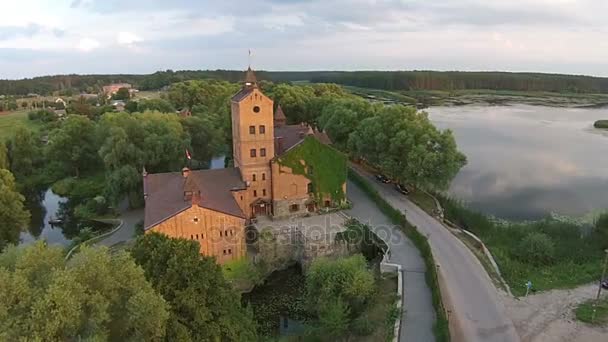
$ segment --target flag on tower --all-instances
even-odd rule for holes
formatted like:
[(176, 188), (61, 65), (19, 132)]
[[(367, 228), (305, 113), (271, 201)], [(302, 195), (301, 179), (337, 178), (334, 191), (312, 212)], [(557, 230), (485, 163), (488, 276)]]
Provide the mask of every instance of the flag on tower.
[(185, 151), (187, 159), (189, 160), (193, 159), (192, 158), (190, 153), (187, 148)]

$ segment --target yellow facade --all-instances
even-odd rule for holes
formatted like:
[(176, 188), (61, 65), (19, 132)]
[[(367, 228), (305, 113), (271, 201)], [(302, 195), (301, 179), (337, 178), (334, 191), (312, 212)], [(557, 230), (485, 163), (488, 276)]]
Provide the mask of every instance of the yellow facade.
[(193, 206), (147, 230), (146, 233), (153, 232), (157, 232), (162, 233), (174, 238), (181, 238), (195, 240), (200, 244), (200, 253), (207, 256), (215, 256), (218, 263), (223, 264), (231, 260), (235, 260), (244, 257), (246, 253), (245, 236), (245, 219), (225, 214), (200, 207), (194, 204)]
[(261, 199), (270, 202), (272, 187), (270, 161), (275, 155), (274, 142), (273, 101), (265, 95), (256, 87), (243, 99), (239, 101), (233, 101), (231, 105), (232, 115), (232, 123), (234, 166), (239, 168), (243, 179), (248, 185), (247, 193), (243, 196), (245, 202), (242, 210), (249, 219), (253, 214), (251, 206), (256, 200)]

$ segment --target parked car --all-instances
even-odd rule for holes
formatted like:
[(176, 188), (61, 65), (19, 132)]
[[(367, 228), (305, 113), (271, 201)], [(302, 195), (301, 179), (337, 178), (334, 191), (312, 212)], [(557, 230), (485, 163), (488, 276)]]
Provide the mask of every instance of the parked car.
[(601, 285), (604, 289), (608, 289), (608, 278), (604, 279), (601, 283)]
[(395, 187), (396, 190), (405, 195), (408, 195), (410, 193), (408, 189), (403, 185), (398, 183), (396, 183), (394, 187)]
[(390, 181), (387, 177), (381, 174), (376, 174), (375, 177), (377, 180), (383, 183), (389, 183)]

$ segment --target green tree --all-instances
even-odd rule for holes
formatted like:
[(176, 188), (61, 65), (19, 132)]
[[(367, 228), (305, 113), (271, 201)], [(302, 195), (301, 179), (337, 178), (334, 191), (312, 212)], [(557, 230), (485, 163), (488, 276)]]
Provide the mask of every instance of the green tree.
[(86, 98), (84, 96), (80, 96), (76, 101), (71, 103), (68, 107), (67, 112), (70, 114), (76, 114), (83, 115), (88, 117), (92, 117), (93, 111), (93, 106), (87, 102)]
[(34, 166), (36, 166), (37, 162), (41, 158), (40, 153), (40, 149), (32, 131), (20, 125), (16, 130), (15, 134), (9, 143), (9, 155), (12, 174), (13, 173), (17, 179), (23, 179), (32, 174)]
[[(311, 308), (323, 308), (323, 305), (337, 299), (342, 300), (352, 314), (357, 315), (364, 309), (368, 301), (372, 296), (375, 290), (374, 278), (372, 272), (368, 269), (366, 260), (361, 254), (336, 260), (322, 259), (315, 260), (310, 267), (306, 279), (306, 284), (308, 296), (308, 303)], [(335, 307), (331, 310), (337, 310)]]
[(273, 87), (272, 93), (268, 95), (273, 98), (275, 105), (281, 105), (282, 108), (289, 122), (292, 123), (309, 122), (308, 113), (308, 104), (315, 96), (314, 88), (309, 86), (295, 86), (287, 84), (278, 84)]
[(30, 216), (29, 212), (25, 209), (24, 204), (25, 198), (17, 191), (14, 177), (7, 169), (0, 169), (0, 251), (8, 244), (17, 244), (19, 241), (20, 232), (26, 228), (29, 222)]
[(154, 287), (170, 303), (171, 313), (168, 325), (167, 338), (172, 341), (256, 341), (256, 334), (251, 311), (241, 308), (239, 295), (232, 290), (231, 286), (224, 278), (220, 267), (213, 258), (201, 256), (197, 242), (181, 239), (172, 239), (157, 233), (143, 235), (137, 240), (132, 250), (136, 262), (142, 266), (148, 279)]
[(321, 304), (318, 314), (320, 333), (321, 336), (328, 337), (334, 339), (345, 335), (348, 331), (350, 321), (350, 310), (347, 304), (343, 302), (339, 297), (334, 299), (331, 299), (327, 302)]
[(373, 164), (379, 166), (382, 171), (392, 178), (404, 183), (409, 183), (421, 188), (442, 190), (448, 187), (452, 179), (466, 162), (466, 157), (458, 151), (454, 137), (450, 130), (440, 131), (431, 123), (426, 113), (417, 111), (414, 107), (397, 106), (385, 106), (379, 109), (376, 114), (361, 121), (356, 130), (349, 136), (348, 147), (354, 157), (364, 158)]
[(216, 123), (210, 121), (193, 115), (192, 117), (182, 118), (181, 123), (185, 131), (190, 137), (190, 142), (192, 149), (192, 155), (194, 159), (205, 162), (209, 161), (215, 154), (220, 152), (220, 149), (223, 144), (223, 140), (222, 132), (218, 129), (215, 128)]
[(47, 156), (57, 162), (63, 165), (65, 170), (75, 176), (78, 177), (83, 169), (90, 169), (98, 164), (99, 158), (97, 154), (97, 143), (95, 140), (95, 124), (89, 119), (82, 116), (72, 115), (62, 122), (60, 127), (52, 131), (49, 135), (49, 140)]
[(121, 100), (126, 101), (130, 99), (131, 97), (130, 90), (127, 88), (122, 87), (121, 89), (120, 87), (112, 97), (115, 100)]
[(0, 169), (10, 169), (9, 159), (8, 154), (8, 150), (5, 143), (0, 141)]
[(608, 213), (602, 213), (598, 218), (595, 223), (595, 230), (604, 248), (608, 248)]
[(169, 315), (165, 301), (157, 294), (146, 280), (142, 270), (125, 251), (112, 256), (106, 248), (84, 248), (67, 263), (64, 259), (63, 249), (56, 247), (48, 247), (41, 241), (27, 247), (9, 247), (0, 257), (0, 341), (32, 340), (37, 341), (60, 341), (73, 340), (102, 341), (159, 341), (165, 339), (166, 323)]
[(356, 130), (361, 121), (374, 115), (377, 108), (373, 106), (368, 102), (359, 98), (349, 98), (347, 99), (334, 99), (327, 103), (323, 106), (321, 115), (318, 120), (319, 125), (330, 137), (336, 147), (342, 150), (346, 150), (350, 134)]
[(531, 232), (523, 238), (523, 239), (518, 245), (516, 249), (516, 257), (528, 263), (539, 265), (544, 265), (551, 264), (555, 258), (555, 245), (549, 236), (543, 233)]
[(153, 111), (157, 111), (163, 113), (175, 113), (175, 107), (169, 102), (163, 99), (142, 99), (138, 101), (138, 112)]

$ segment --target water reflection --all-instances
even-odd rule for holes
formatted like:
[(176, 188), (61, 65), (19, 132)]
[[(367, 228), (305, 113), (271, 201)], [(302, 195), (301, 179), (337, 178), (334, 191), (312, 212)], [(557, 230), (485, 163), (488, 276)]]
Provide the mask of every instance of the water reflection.
[(441, 128), (453, 129), (459, 148), (468, 156), (468, 163), (455, 178), (450, 189), (450, 193), (469, 202), (472, 207), (487, 213), (510, 219), (536, 219), (544, 217), (550, 212), (578, 216), (595, 209), (608, 208), (608, 157), (608, 132), (592, 128), (594, 120), (608, 118), (608, 109), (574, 109), (519, 105), (498, 107), (478, 106), (446, 107), (433, 107), (428, 110), (431, 119)]
[(21, 244), (29, 244), (36, 240), (41, 239), (47, 241), (47, 243), (55, 245), (68, 245), (70, 240), (65, 236), (61, 227), (52, 226), (49, 222), (52, 218), (57, 218), (61, 211), (61, 207), (66, 205), (67, 199), (57, 195), (49, 189), (42, 194), (40, 201), (33, 201), (27, 204), (31, 214), (31, 220), (27, 232), (21, 232)]

